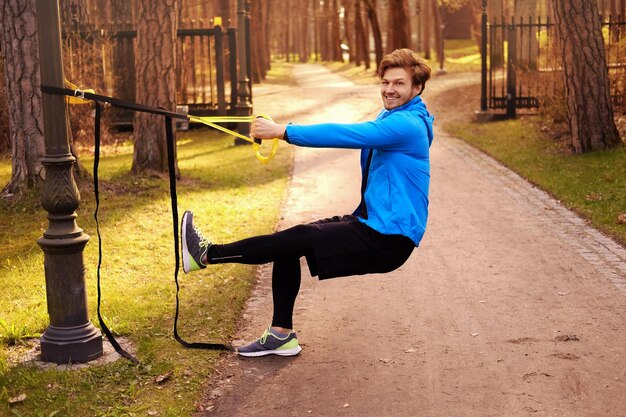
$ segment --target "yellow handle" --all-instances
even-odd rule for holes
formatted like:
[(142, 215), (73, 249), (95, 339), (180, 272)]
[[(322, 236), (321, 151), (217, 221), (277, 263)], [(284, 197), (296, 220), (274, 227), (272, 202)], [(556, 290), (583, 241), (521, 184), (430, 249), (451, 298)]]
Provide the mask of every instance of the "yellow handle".
[[(260, 152), (260, 145), (257, 141), (253, 141), (253, 150), (255, 151), (255, 155), (260, 162), (265, 163), (269, 162), (275, 155), (278, 149), (279, 143), (279, 138), (274, 138), (272, 143), (272, 147), (268, 156), (263, 156)], [(271, 116), (264, 114), (260, 114), (257, 116), (272, 121)]]
[(274, 137), (272, 147), (268, 156), (261, 155), (260, 144), (251, 138), (216, 124), (222, 122), (252, 122), (255, 118), (260, 117), (271, 121), (272, 120), (270, 116), (265, 114), (261, 114), (257, 116), (210, 116), (206, 117), (194, 116), (188, 115), (190, 121), (195, 122), (202, 123), (216, 129), (228, 134), (252, 143), (253, 149), (256, 157), (260, 162), (265, 163), (269, 162), (275, 155), (278, 149), (279, 143), (279, 139)]

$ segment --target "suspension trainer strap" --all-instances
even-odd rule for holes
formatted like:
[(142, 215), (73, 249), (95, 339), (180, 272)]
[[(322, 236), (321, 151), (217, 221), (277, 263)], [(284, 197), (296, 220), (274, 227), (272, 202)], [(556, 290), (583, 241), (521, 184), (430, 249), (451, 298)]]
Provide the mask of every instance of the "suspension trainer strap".
[(180, 267), (178, 219), (176, 184), (175, 153), (176, 151), (172, 123), (173, 119), (188, 119), (187, 115), (131, 102), (121, 100), (84, 91), (41, 85), (42, 92), (49, 94), (61, 95), (94, 101), (95, 105), (95, 135), (93, 178), (94, 190), (96, 205), (94, 216), (98, 240), (97, 289), (97, 313), (100, 325), (102, 330), (117, 353), (135, 363), (140, 363), (135, 357), (123, 349), (115, 339), (112, 333), (106, 325), (101, 314), (101, 280), (102, 246), (98, 220), (99, 202), (98, 176), (100, 152), (101, 132), (102, 102), (110, 104), (115, 107), (122, 108), (134, 111), (164, 116), (165, 122), (168, 157), (168, 164), (172, 209), (173, 229), (175, 248), (175, 269), (174, 274), (176, 285), (176, 309), (174, 321), (174, 337), (181, 345), (187, 348), (218, 350), (233, 350), (230, 345), (215, 343), (186, 342), (178, 335), (177, 326), (179, 311), (179, 294), (178, 271)]
[(137, 364), (140, 362), (137, 359), (121, 347), (105, 323), (101, 314), (101, 275), (102, 253), (102, 244), (98, 218), (99, 203), (98, 174), (100, 151), (100, 140), (101, 104), (95, 100), (95, 143), (94, 150), (93, 181), (96, 205), (94, 215), (98, 240), (98, 253), (97, 276), (97, 314), (101, 328), (112, 346), (113, 346), (117, 353)]
[(171, 203), (172, 209), (173, 230), (175, 253), (175, 264), (174, 275), (176, 287), (176, 304), (174, 322), (174, 338), (183, 346), (187, 348), (219, 350), (232, 350), (232, 347), (218, 343), (188, 342), (182, 339), (178, 334), (177, 325), (179, 313), (179, 288), (178, 275), (180, 267), (180, 255), (179, 238), (177, 201), (176, 182), (175, 149), (172, 118), (169, 116), (164, 116), (165, 124), (168, 155), (168, 163)]
[(96, 94), (85, 91), (42, 85), (41, 88), (42, 92), (50, 94), (62, 95), (100, 102), (112, 104), (112, 106), (129, 110), (159, 115), (168, 116), (177, 119), (187, 120), (189, 118), (186, 114), (174, 112), (166, 110), (115, 98)]

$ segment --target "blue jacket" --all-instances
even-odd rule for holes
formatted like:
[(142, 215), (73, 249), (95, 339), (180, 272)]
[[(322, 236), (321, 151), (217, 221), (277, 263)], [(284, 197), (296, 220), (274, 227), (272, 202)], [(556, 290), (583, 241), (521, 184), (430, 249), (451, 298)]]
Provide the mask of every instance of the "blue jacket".
[[(428, 212), (428, 199), (430, 175), (429, 149), (433, 139), (433, 119), (419, 95), (406, 104), (388, 111), (383, 109), (375, 120), (361, 123), (349, 124), (339, 124), (329, 123), (310, 125), (287, 125), (286, 138), (292, 144), (309, 147), (344, 148), (361, 149), (361, 169), (363, 175), (370, 148), (374, 151), (370, 167), (365, 197), (368, 215), (367, 219), (359, 217), (360, 221), (383, 234), (398, 234), (410, 237), (417, 247), (425, 231)], [(358, 216), (360, 208), (353, 213)]]

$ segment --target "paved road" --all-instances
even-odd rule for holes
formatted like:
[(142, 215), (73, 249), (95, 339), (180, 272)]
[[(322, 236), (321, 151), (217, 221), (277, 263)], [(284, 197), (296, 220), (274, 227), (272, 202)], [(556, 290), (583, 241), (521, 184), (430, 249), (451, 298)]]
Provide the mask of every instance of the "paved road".
[[(238, 359), (234, 354), (223, 359), (218, 376), (208, 387), (199, 416), (626, 416), (626, 251), (549, 197), (483, 154), (437, 129), (432, 151), (431, 215), (425, 239), (402, 269), (386, 275), (345, 278), (321, 282), (306, 276), (296, 305), (295, 324), (304, 350), (297, 358)], [(294, 69), (296, 78), (308, 80), (297, 88), (268, 86), (255, 90), (255, 108), (285, 122), (352, 121), (370, 118), (377, 113), (380, 102), (376, 86), (355, 86), (315, 65), (300, 65)], [(280, 227), (351, 211), (359, 200), (358, 154), (354, 151), (299, 149)], [(271, 320), (270, 267), (259, 268), (260, 281), (244, 315), (239, 343), (256, 338)], [(475, 76), (450, 75), (433, 79), (424, 96), (426, 102), (441, 96), (446, 89), (475, 82)], [(455, 108), (454, 103), (429, 107), (439, 120)]]

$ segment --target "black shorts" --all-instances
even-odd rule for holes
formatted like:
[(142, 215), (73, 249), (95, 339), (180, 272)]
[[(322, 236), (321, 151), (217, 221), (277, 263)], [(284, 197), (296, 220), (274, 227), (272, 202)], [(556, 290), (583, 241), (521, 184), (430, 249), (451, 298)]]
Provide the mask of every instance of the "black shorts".
[(392, 271), (404, 264), (411, 254), (415, 246), (414, 242), (408, 237), (401, 235), (385, 235), (360, 222), (355, 216), (347, 215), (323, 219), (309, 224), (315, 253), (314, 260), (307, 256), (307, 262), (312, 276), (319, 276), (319, 280), (345, 276), (375, 273), (384, 273)]

